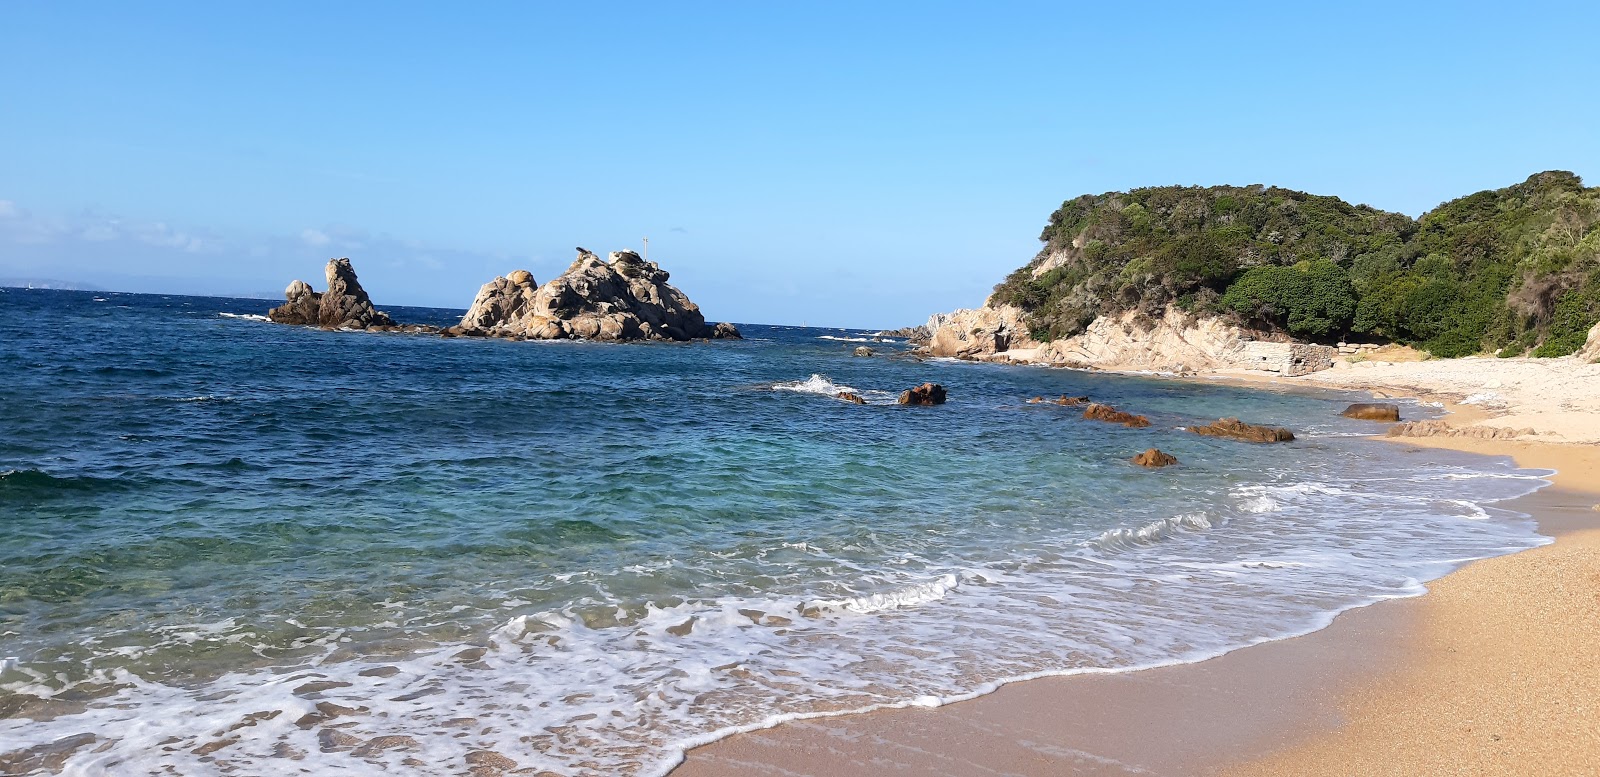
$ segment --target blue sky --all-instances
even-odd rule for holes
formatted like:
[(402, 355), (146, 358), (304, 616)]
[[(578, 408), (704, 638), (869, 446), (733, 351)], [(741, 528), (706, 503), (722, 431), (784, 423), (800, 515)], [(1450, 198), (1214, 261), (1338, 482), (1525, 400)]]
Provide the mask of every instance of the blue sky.
[(1539, 170), (1567, 169), (1600, 183), (1600, 7), (1593, 4), (1229, 4), (905, 3), (574, 4), (6, 3), (0, 11), (0, 277), (58, 278), (135, 291), (277, 294), (295, 276), (320, 283), (325, 259), (348, 254), (377, 303), (465, 307), (483, 281), (521, 267), (545, 281), (567, 266), (577, 245), (603, 252), (650, 242), (651, 254), (713, 320), (872, 327), (914, 324), (935, 311), (980, 304), (992, 286), (1034, 255), (1047, 215), (1068, 197), (1147, 185), (1269, 183), (1415, 214), (1453, 197), (1514, 183)]

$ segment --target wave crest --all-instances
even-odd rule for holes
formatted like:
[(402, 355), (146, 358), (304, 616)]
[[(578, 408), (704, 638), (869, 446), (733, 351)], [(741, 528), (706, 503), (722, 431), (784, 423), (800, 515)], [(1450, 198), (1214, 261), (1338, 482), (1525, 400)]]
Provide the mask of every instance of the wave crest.
[(1084, 544), (1105, 551), (1111, 551), (1150, 546), (1184, 531), (1203, 531), (1211, 529), (1214, 525), (1203, 512), (1176, 515), (1134, 528), (1116, 528), (1105, 531)]

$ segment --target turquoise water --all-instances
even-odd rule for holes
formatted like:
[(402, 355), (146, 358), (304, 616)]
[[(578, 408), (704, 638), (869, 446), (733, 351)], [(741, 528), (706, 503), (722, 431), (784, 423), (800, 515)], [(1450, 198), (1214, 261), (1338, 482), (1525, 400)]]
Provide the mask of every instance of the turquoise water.
[[(0, 701), (0, 762), (8, 771), (80, 774), (463, 774), (486, 753), (561, 775), (661, 774), (688, 743), (798, 715), (947, 701), (1021, 677), (1192, 660), (1321, 626), (1342, 609), (1407, 594), (1463, 561), (1541, 544), (1526, 517), (1491, 506), (1543, 483), (1507, 461), (1367, 442), (1372, 425), (1336, 417), (1348, 396), (1251, 391), (1215, 384), (902, 358), (903, 343), (876, 343), (880, 357), (852, 358), (860, 332), (741, 325), (746, 341), (676, 344), (527, 343), (320, 331), (261, 323), (262, 301), (11, 290), (0, 292)], [(1177, 428), (1226, 415), (1291, 426), (1299, 442), (1260, 447), (1200, 437)], [(1152, 429), (1126, 430), (1025, 398), (1080, 393), (1152, 417)], [(950, 403), (932, 408), (892, 406), (897, 391), (931, 379), (949, 388)], [(1183, 466), (1148, 472), (1125, 460), (1152, 445), (1179, 456)], [(448, 324), (460, 311), (392, 309), (404, 321)], [(857, 407), (827, 396), (846, 386), (873, 402)]]

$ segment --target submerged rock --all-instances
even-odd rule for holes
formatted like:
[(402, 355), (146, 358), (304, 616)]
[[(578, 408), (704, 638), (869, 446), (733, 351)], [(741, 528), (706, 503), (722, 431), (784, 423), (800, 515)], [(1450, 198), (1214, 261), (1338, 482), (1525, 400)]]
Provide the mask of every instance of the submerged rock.
[(858, 357), (870, 357), (875, 355), (875, 353), (870, 347), (864, 346), (859, 346), (853, 350), (853, 356)]
[(1265, 443), (1293, 441), (1295, 437), (1290, 430), (1280, 427), (1272, 427), (1245, 423), (1236, 418), (1223, 418), (1210, 425), (1189, 427), (1190, 431), (1201, 435), (1233, 439), (1250, 442)]
[(946, 391), (942, 385), (935, 383), (925, 383), (919, 386), (902, 392), (897, 401), (900, 405), (938, 405), (946, 402)]
[(1152, 447), (1130, 459), (1132, 463), (1146, 467), (1163, 467), (1178, 464), (1178, 458)]
[(286, 290), (286, 303), (268, 312), (268, 319), (280, 323), (351, 329), (381, 329), (398, 326), (386, 313), (376, 310), (359, 282), (349, 258), (329, 259), (325, 272), (329, 290), (319, 294), (308, 284), (299, 280), (292, 282)]
[(580, 247), (577, 259), (563, 274), (539, 287), (527, 271), (517, 271), (486, 284), (460, 324), (461, 333), (536, 339), (578, 338), (611, 341), (647, 339), (679, 341), (700, 338), (740, 338), (737, 328), (727, 323), (708, 325), (698, 307), (676, 288), (668, 284), (669, 274), (632, 251), (612, 252), (608, 262)]
[(1070, 397), (1063, 395), (1053, 402), (1058, 405), (1072, 407), (1091, 404), (1091, 399), (1087, 396)]
[(1360, 420), (1367, 420), (1383, 422), (1400, 422), (1399, 408), (1397, 404), (1383, 403), (1356, 403), (1347, 407), (1340, 415), (1344, 417)]
[(834, 396), (838, 399), (847, 402), (855, 404), (863, 405), (867, 404), (866, 400), (859, 395), (852, 392), (840, 392)]
[(1124, 412), (1107, 405), (1096, 403), (1090, 403), (1083, 414), (1084, 419), (1114, 423), (1118, 423), (1130, 428), (1142, 428), (1147, 427), (1151, 424), (1147, 417)]

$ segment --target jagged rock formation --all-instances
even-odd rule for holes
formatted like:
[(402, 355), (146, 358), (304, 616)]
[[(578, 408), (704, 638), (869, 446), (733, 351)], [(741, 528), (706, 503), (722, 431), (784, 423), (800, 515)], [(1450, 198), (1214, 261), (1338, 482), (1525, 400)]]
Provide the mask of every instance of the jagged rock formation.
[(981, 359), (1019, 347), (1037, 346), (1028, 335), (1022, 319), (1022, 310), (1013, 306), (1001, 306), (958, 310), (950, 313), (934, 314), (925, 325), (929, 332), (929, 351), (935, 356), (969, 359)]
[(1158, 449), (1151, 448), (1137, 455), (1131, 459), (1132, 463), (1141, 466), (1154, 468), (1174, 465), (1179, 463), (1177, 458)]
[(523, 321), (531, 314), (538, 286), (531, 273), (525, 270), (516, 270), (506, 276), (498, 277), (482, 286), (460, 325), (461, 329), (492, 334), (496, 334), (513, 322)]
[(1107, 405), (1096, 403), (1089, 403), (1082, 417), (1087, 420), (1093, 420), (1121, 424), (1129, 428), (1144, 428), (1150, 426), (1150, 422), (1147, 417), (1124, 412)]
[(1390, 427), (1386, 434), (1392, 437), (1467, 437), (1481, 439), (1500, 440), (1537, 435), (1537, 431), (1531, 428), (1514, 429), (1503, 427), (1481, 426), (1453, 426), (1443, 421), (1431, 420), (1403, 423)]
[(1398, 422), (1400, 418), (1398, 405), (1389, 403), (1356, 403), (1347, 407), (1340, 415), (1347, 418), (1385, 422)]
[(842, 391), (835, 395), (837, 399), (854, 404), (863, 405), (867, 404), (866, 400), (858, 394), (852, 392)]
[(485, 284), (459, 326), (446, 330), (453, 334), (550, 339), (579, 338), (597, 340), (686, 340), (700, 338), (740, 338), (737, 328), (727, 323), (708, 325), (698, 307), (668, 282), (669, 274), (632, 251), (611, 252), (608, 262), (581, 247), (576, 261), (560, 276), (539, 287), (528, 273), (520, 270)]
[(286, 290), (286, 303), (269, 311), (268, 318), (279, 323), (319, 326), (326, 328), (367, 329), (395, 327), (395, 322), (387, 314), (376, 310), (359, 282), (349, 258), (335, 258), (328, 262), (325, 273), (329, 291), (319, 294), (308, 284), (299, 280), (292, 282)]
[(1200, 435), (1234, 439), (1248, 442), (1265, 443), (1294, 441), (1295, 437), (1290, 430), (1280, 427), (1272, 427), (1245, 423), (1236, 418), (1223, 418), (1210, 425), (1189, 427), (1190, 431)]
[(898, 398), (897, 403), (903, 405), (938, 405), (946, 402), (946, 391), (941, 384), (933, 383), (925, 383), (901, 393)]

